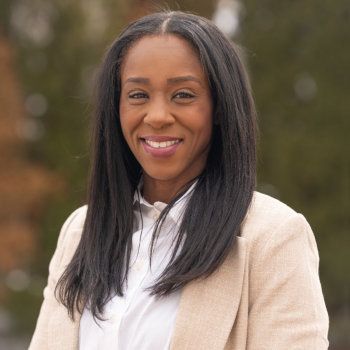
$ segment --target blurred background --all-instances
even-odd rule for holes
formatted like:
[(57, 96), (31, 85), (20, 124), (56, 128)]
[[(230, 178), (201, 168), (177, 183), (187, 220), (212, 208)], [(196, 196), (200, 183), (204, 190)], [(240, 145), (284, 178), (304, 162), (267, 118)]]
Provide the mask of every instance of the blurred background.
[(105, 49), (127, 22), (150, 12), (164, 8), (185, 10), (211, 18), (231, 38), (245, 48), (245, 58), (250, 73), (260, 121), (259, 170), (258, 189), (285, 202), (306, 216), (314, 230), (321, 255), (320, 276), (330, 316), (330, 338), (332, 350), (350, 350), (350, 269), (349, 202), (350, 60), (350, 0), (245, 0), (158, 1), (126, 0), (0, 0), (0, 329), (0, 348), (10, 350), (27, 348), (37, 318), (48, 271), (48, 264), (55, 247), (59, 230), (67, 216), (77, 207), (84, 204), (88, 165), (88, 131), (94, 75)]

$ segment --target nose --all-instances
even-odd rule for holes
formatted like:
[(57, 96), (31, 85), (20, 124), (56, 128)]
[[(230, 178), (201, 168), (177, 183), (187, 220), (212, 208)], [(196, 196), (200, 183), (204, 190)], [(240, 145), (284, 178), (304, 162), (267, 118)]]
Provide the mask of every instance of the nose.
[(146, 114), (144, 117), (143, 122), (148, 125), (155, 129), (161, 129), (174, 123), (175, 119), (171, 113), (168, 106), (167, 102), (163, 100), (158, 99), (151, 103), (150, 103)]

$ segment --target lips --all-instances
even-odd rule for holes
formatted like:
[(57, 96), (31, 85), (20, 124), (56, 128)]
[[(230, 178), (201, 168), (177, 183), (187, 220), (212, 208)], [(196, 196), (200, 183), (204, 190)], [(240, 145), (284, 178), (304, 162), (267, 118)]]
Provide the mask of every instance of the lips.
[(166, 136), (145, 136), (140, 138), (143, 147), (146, 152), (151, 155), (155, 157), (168, 157), (174, 154), (181, 143), (183, 139), (174, 137)]

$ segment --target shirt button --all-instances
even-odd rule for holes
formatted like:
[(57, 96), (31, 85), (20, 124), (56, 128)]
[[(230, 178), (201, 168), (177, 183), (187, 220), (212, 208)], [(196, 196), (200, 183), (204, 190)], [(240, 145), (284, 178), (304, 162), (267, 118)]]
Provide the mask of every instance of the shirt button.
[(155, 212), (153, 215), (153, 219), (156, 220), (159, 218), (159, 213)]

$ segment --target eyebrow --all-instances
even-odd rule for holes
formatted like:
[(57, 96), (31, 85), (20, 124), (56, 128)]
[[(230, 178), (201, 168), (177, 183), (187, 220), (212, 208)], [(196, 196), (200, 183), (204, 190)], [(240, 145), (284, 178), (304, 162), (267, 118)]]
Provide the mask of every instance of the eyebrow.
[(168, 83), (175, 84), (181, 82), (193, 81), (199, 83), (201, 85), (202, 85), (201, 81), (197, 78), (193, 76), (189, 75), (185, 76), (181, 76), (167, 79)]
[(129, 83), (134, 83), (149, 84), (149, 80), (148, 78), (136, 77), (132, 77), (128, 78), (125, 82), (125, 84), (131, 82)]
[[(183, 76), (175, 77), (167, 79), (167, 82), (170, 84), (174, 84), (182, 82), (192, 81), (196, 82), (201, 85), (202, 85), (201, 81), (197, 78), (191, 75), (185, 75), (187, 76)], [(150, 83), (150, 79), (142, 77), (130, 77), (125, 81), (125, 85), (127, 83), (133, 83), (148, 84)]]

